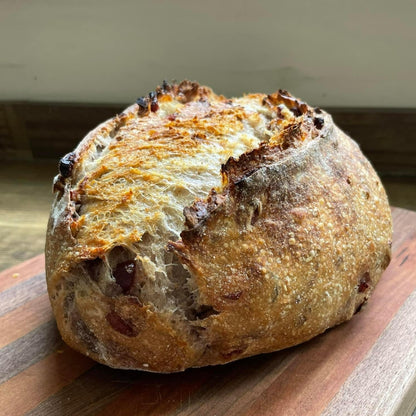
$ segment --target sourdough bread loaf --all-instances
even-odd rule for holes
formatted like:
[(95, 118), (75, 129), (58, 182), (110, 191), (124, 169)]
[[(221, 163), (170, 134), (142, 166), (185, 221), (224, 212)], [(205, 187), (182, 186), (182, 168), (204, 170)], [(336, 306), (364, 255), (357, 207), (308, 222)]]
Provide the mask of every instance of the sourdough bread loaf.
[(227, 99), (194, 82), (184, 81), (173, 86), (166, 83), (87, 135), (75, 150), (62, 159), (54, 183), (55, 197), (48, 226), (46, 248), (46, 272), (49, 295), (58, 326), (63, 338), (71, 347), (111, 367), (163, 372), (179, 371), (192, 367), (224, 363), (256, 354), (274, 351), (301, 343), (350, 318), (367, 301), (382, 273), (389, 263), (392, 232), (391, 214), (385, 192), (379, 178), (356, 144), (334, 124), (330, 116), (319, 108), (314, 109), (282, 90), (270, 95), (250, 94), (239, 98)]

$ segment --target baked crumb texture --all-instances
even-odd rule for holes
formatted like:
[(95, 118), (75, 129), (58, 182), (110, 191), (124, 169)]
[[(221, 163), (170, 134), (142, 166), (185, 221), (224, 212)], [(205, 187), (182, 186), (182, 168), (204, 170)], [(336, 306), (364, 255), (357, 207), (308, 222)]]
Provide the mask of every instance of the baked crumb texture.
[(390, 259), (392, 224), (386, 195), (378, 177), (355, 143), (334, 125), (330, 116), (320, 109), (314, 109), (282, 90), (270, 95), (250, 94), (239, 98), (227, 99), (194, 82), (185, 81), (173, 85), (165, 83), (112, 119), (100, 125), (85, 138), (74, 151), (62, 158), (54, 184), (55, 198), (49, 222), (46, 249), (47, 282), (50, 298), (61, 334), (69, 345), (100, 362), (118, 368), (136, 368), (148, 371), (171, 372), (199, 366), (223, 363), (256, 354), (278, 350), (303, 342), (350, 318), (368, 298)]

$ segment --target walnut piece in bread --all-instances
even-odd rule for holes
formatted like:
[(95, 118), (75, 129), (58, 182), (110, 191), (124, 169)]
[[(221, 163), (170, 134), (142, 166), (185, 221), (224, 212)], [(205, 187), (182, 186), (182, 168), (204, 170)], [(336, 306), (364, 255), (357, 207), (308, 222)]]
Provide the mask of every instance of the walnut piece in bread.
[(368, 298), (390, 260), (392, 224), (387, 198), (379, 178), (356, 144), (333, 123), (331, 116), (319, 109), (314, 109), (282, 90), (270, 95), (250, 94), (239, 98), (227, 99), (194, 82), (184, 81), (173, 86), (166, 83), (87, 135), (73, 152), (62, 158), (54, 185), (55, 197), (48, 226), (46, 248), (46, 272), (49, 295), (58, 326), (64, 340), (75, 349), (108, 366), (159, 372), (173, 372), (192, 367), (224, 363), (256, 354), (274, 351), (301, 343), (350, 318)]

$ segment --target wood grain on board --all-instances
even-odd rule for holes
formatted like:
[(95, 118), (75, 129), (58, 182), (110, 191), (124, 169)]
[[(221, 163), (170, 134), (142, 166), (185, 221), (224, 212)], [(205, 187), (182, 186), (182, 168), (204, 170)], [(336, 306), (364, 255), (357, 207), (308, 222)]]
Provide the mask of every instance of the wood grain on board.
[(0, 322), (2, 330), (0, 341), (0, 414), (11, 415), (98, 415), (102, 416), (133, 415), (335, 415), (401, 416), (411, 415), (416, 403), (416, 212), (393, 208), (394, 230), (392, 263), (384, 274), (367, 306), (350, 321), (332, 329), (304, 344), (278, 352), (253, 357), (221, 366), (192, 369), (177, 374), (155, 374), (137, 371), (116, 370), (97, 364), (66, 346), (59, 336), (46, 293), (43, 268), (44, 257), (40, 256), (0, 273)]

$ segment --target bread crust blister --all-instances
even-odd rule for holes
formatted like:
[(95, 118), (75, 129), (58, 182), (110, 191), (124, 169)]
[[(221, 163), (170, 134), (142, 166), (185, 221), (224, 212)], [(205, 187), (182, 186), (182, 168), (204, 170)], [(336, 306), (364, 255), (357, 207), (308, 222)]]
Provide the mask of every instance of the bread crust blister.
[(196, 83), (185, 81), (179, 84), (164, 84), (114, 118), (97, 127), (60, 164), (60, 173), (53, 182), (56, 195), (49, 221), (46, 248), (46, 270), (49, 294), (60, 332), (70, 346), (98, 361), (113, 367), (162, 372), (180, 371), (187, 368), (224, 363), (256, 354), (274, 351), (301, 343), (350, 318), (369, 297), (390, 260), (392, 228), (391, 215), (386, 195), (379, 178), (355, 142), (338, 128), (326, 112), (308, 106), (282, 89), (272, 95), (254, 94), (229, 100)]

